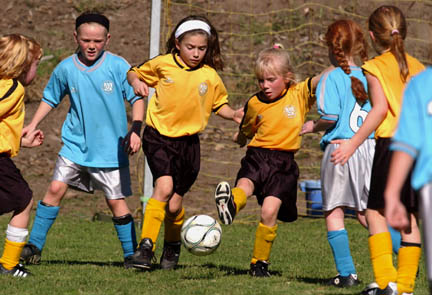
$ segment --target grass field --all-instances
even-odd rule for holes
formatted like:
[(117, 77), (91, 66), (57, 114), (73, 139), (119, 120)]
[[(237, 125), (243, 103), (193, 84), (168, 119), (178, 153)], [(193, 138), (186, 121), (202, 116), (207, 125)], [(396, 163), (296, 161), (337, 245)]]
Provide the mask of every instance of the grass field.
[[(270, 270), (273, 276), (269, 278), (259, 279), (250, 277), (247, 273), (254, 240), (255, 224), (238, 222), (230, 226), (223, 226), (222, 244), (213, 255), (201, 257), (191, 255), (182, 249), (179, 269), (172, 271), (164, 271), (159, 269), (149, 272), (124, 269), (122, 263), (122, 252), (111, 222), (92, 221), (75, 216), (60, 215), (51, 230), (43, 254), (43, 261), (41, 265), (28, 267), (35, 276), (24, 279), (0, 276), (0, 294), (307, 294), (359, 294), (365, 284), (373, 280), (367, 245), (367, 231), (352, 219), (347, 220), (347, 227), (351, 243), (351, 248), (359, 276), (364, 285), (349, 289), (341, 289), (325, 286), (326, 280), (336, 274), (331, 252), (327, 242), (323, 219), (301, 218), (293, 223), (279, 224), (278, 235), (272, 250)], [(415, 295), (428, 294), (424, 267), (422, 259)], [(3, 215), (0, 219), (0, 232), (5, 233), (8, 217)], [(159, 259), (161, 252), (160, 240), (156, 254)], [(3, 244), (4, 233), (0, 237)]]

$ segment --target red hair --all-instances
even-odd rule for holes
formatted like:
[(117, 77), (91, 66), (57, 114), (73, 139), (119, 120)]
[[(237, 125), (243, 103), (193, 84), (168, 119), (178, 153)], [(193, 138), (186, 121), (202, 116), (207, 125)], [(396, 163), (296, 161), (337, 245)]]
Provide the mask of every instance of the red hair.
[[(338, 20), (330, 25), (325, 36), (326, 43), (337, 62), (339, 67), (348, 75), (352, 74), (349, 66), (347, 57), (360, 58), (362, 62), (366, 61), (368, 59), (367, 50), (367, 44), (362, 31), (358, 24), (350, 20)], [(351, 81), (351, 86), (353, 94), (359, 103), (364, 103), (368, 98), (368, 96), (362, 82), (358, 79), (350, 75)]]

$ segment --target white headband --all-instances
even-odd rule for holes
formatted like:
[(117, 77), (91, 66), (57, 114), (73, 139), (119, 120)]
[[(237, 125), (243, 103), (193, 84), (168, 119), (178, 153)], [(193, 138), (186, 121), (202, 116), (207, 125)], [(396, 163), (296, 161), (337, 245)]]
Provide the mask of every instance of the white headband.
[(199, 29), (203, 30), (209, 35), (211, 35), (210, 31), (210, 27), (206, 22), (199, 20), (190, 20), (181, 24), (177, 29), (175, 33), (175, 38), (177, 38), (183, 34), (184, 33), (193, 30)]

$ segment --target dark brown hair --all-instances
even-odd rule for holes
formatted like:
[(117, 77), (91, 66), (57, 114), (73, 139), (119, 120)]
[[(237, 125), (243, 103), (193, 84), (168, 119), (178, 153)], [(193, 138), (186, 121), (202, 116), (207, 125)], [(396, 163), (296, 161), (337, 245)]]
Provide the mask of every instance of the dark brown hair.
[[(354, 58), (359, 57), (363, 63), (368, 59), (367, 48), (367, 44), (361, 29), (359, 25), (353, 21), (349, 20), (338, 20), (330, 25), (325, 36), (326, 43), (337, 62), (339, 67), (349, 76), (351, 73), (351, 69), (348, 63), (347, 56), (353, 57)], [(356, 99), (362, 104), (368, 99), (363, 83), (357, 78), (350, 75), (352, 92)]]
[(202, 63), (206, 64), (212, 67), (217, 70), (223, 70), (223, 61), (221, 57), (219, 41), (217, 31), (206, 17), (202, 16), (195, 15), (191, 15), (182, 19), (177, 25), (171, 34), (166, 44), (167, 49), (167, 53), (179, 53), (175, 43), (175, 33), (178, 27), (183, 23), (190, 20), (198, 20), (203, 21), (210, 26), (210, 36), (204, 31), (200, 29), (188, 31), (179, 36), (177, 40), (180, 42), (186, 35), (191, 34), (205, 34), (208, 39), (208, 45), (206, 54), (203, 59)]
[(381, 51), (389, 49), (391, 53), (395, 56), (399, 66), (401, 78), (405, 82), (409, 74), (409, 71), (405, 53), (404, 42), (407, 32), (407, 27), (404, 15), (400, 9), (394, 6), (388, 6), (384, 5), (376, 9), (371, 15), (368, 22), (369, 29), (374, 35), (376, 45), (378, 45), (377, 51)]

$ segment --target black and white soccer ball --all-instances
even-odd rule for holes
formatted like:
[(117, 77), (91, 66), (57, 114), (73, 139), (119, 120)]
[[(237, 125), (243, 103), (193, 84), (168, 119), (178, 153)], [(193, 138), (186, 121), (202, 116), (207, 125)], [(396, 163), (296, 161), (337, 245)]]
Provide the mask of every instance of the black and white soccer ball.
[(219, 246), (221, 241), (222, 231), (221, 227), (217, 221), (210, 216), (206, 215), (196, 215), (187, 219), (184, 223), (181, 230), (181, 237), (182, 243), (187, 250), (191, 253), (195, 255), (202, 256), (208, 255), (214, 252)]

